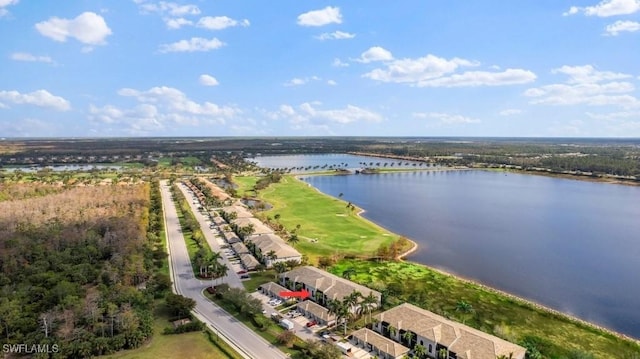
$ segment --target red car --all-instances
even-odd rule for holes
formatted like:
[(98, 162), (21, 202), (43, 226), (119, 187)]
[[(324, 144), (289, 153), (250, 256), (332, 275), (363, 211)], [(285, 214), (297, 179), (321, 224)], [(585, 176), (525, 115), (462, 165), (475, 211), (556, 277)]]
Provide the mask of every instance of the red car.
[(314, 319), (314, 321), (310, 321), (305, 325), (308, 327), (312, 327), (318, 324), (317, 323)]
[(236, 273), (238, 274), (245, 274), (248, 272), (245, 270), (241, 270)]

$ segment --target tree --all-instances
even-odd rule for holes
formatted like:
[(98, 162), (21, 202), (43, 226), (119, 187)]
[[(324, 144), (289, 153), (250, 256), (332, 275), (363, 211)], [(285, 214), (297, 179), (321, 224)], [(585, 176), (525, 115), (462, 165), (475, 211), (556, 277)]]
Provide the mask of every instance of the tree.
[(447, 349), (444, 348), (440, 348), (438, 352), (438, 359), (447, 359), (448, 353)]
[(406, 343), (408, 347), (410, 347), (412, 346), (412, 342), (415, 338), (415, 334), (411, 331), (407, 330), (402, 334), (402, 338)]
[(426, 356), (427, 352), (426, 346), (419, 344), (413, 348), (413, 350), (415, 354), (418, 358), (422, 358)]
[(193, 299), (185, 297), (181, 295), (172, 293), (168, 293), (165, 299), (167, 307), (174, 313), (178, 316), (185, 316), (189, 314), (189, 312), (195, 308), (196, 303)]
[(266, 257), (268, 261), (272, 262), (276, 260), (277, 259), (277, 255), (275, 251), (273, 250), (271, 250), (267, 252), (265, 257)]
[(464, 324), (469, 314), (473, 313), (474, 310), (471, 304), (463, 300), (459, 300), (456, 304), (456, 311), (462, 313), (463, 319), (462, 321)]
[(397, 333), (397, 328), (391, 325), (389, 325), (388, 328), (389, 336), (393, 338), (395, 338)]
[(355, 269), (352, 268), (348, 268), (342, 272), (342, 277), (346, 279), (351, 279), (352, 275), (356, 273)]
[(283, 262), (277, 262), (273, 263), (273, 268), (276, 272), (276, 274), (275, 278), (277, 279), (279, 276), (281, 274), (287, 271), (286, 264)]
[[(363, 297), (361, 302), (360, 305), (360, 310), (362, 313), (367, 312), (371, 318), (372, 309), (376, 306), (378, 302), (378, 298), (372, 293), (374, 292), (370, 292), (369, 295)], [(365, 325), (366, 323), (366, 316), (365, 318)]]
[(287, 347), (291, 347), (296, 338), (296, 336), (292, 331), (288, 330), (283, 330), (276, 338), (276, 339), (278, 343), (286, 346)]
[(288, 241), (291, 245), (295, 247), (296, 244), (300, 242), (298, 235), (296, 233), (292, 233), (294, 234), (291, 234), (288, 240)]

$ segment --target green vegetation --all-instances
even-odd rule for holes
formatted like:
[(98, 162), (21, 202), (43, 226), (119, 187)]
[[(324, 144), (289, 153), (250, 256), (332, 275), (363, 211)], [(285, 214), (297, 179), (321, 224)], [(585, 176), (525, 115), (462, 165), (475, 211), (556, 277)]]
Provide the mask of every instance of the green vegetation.
[(238, 187), (236, 190), (238, 195), (241, 197), (247, 197), (255, 195), (254, 188), (257, 182), (258, 178), (253, 176), (244, 176), (242, 177), (234, 177), (233, 180)]
[(275, 270), (271, 269), (260, 272), (255, 272), (251, 273), (251, 278), (242, 282), (247, 292), (251, 293), (252, 292), (256, 291), (259, 286), (266, 283), (273, 281), (277, 281), (276, 274)]
[(329, 270), (338, 276), (348, 271), (351, 280), (381, 291), (385, 307), (392, 307), (404, 301), (412, 303), (441, 315), (525, 346), (540, 351), (544, 358), (569, 358), (576, 353), (582, 351), (594, 354), (597, 358), (609, 358), (613, 352), (618, 358), (630, 358), (640, 353), (640, 345), (571, 319), (559, 313), (555, 313), (476, 284), (433, 270), (421, 265), (405, 262), (389, 262), (342, 260)]
[(0, 330), (4, 335), (0, 339), (0, 344), (58, 344), (62, 357), (88, 357), (141, 346), (152, 334), (153, 298), (166, 288), (166, 281), (154, 273), (157, 267), (152, 250), (161, 226), (155, 218), (150, 216), (149, 192), (154, 193), (155, 185), (146, 185), (69, 187), (61, 191), (39, 196), (0, 202), (0, 241), (3, 249), (0, 254)]
[[(262, 314), (262, 303), (257, 299), (252, 297), (244, 290), (236, 288), (230, 288), (225, 284), (217, 285), (217, 291), (215, 296), (208, 296), (212, 299), (221, 307), (230, 314), (260, 335), (267, 341), (277, 346), (286, 353), (295, 354), (297, 350), (292, 349), (285, 345), (279, 343), (278, 338), (284, 330), (274, 321)], [(299, 342), (299, 339), (294, 342)]]
[(194, 332), (177, 335), (165, 335), (161, 334), (165, 329), (171, 325), (172, 316), (169, 310), (163, 305), (158, 302), (154, 315), (153, 329), (154, 333), (153, 338), (138, 349), (123, 351), (105, 358), (110, 359), (172, 359), (178, 356), (185, 359), (241, 359), (242, 357), (234, 352), (235, 351), (223, 341), (207, 331), (203, 332)]
[(344, 201), (327, 196), (317, 191), (303, 182), (291, 176), (283, 176), (280, 182), (272, 184), (259, 193), (258, 197), (272, 205), (272, 209), (258, 213), (268, 221), (281, 224), (286, 228), (292, 230), (300, 225), (296, 232), (299, 242), (294, 246), (309, 257), (312, 261), (322, 256), (373, 256), (378, 248), (382, 245), (388, 245), (399, 237), (398, 236), (358, 216), (355, 209)]

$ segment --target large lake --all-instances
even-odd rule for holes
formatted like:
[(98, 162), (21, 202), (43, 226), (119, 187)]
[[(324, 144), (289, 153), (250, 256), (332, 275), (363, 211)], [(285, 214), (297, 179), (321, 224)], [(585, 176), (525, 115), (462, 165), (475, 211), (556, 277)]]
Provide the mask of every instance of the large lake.
[[(607, 184), (532, 175), (471, 170), (465, 171), (452, 170), (340, 176), (303, 176), (305, 181), (323, 192), (333, 196), (343, 193), (343, 198), (366, 210), (365, 217), (395, 232), (417, 241), (421, 248), (408, 259), (459, 275), (520, 296), (640, 339), (640, 187)], [(316, 163), (319, 156), (296, 156), (295, 163)], [(260, 159), (262, 165), (269, 167), (269, 156)]]

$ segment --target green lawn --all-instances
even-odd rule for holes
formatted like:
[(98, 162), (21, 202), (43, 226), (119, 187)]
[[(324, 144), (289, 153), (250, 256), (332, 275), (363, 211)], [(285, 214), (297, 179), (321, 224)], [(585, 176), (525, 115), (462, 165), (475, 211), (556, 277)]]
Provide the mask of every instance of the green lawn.
[(234, 184), (238, 185), (237, 192), (238, 196), (243, 197), (250, 197), (255, 195), (252, 189), (257, 182), (258, 178), (253, 176), (246, 176), (244, 177), (234, 177)]
[(244, 288), (249, 293), (256, 291), (259, 286), (266, 283), (273, 281), (277, 281), (275, 276), (276, 274), (275, 270), (272, 269), (261, 272), (252, 272), (250, 275), (250, 279), (243, 281)]
[[(530, 304), (467, 281), (456, 278), (414, 263), (402, 262), (381, 262), (350, 260), (343, 260), (329, 270), (339, 276), (347, 269), (356, 270), (351, 279), (364, 285), (380, 289), (390, 287), (400, 291), (399, 299), (410, 302), (437, 313), (465, 323), (486, 332), (501, 336), (508, 340), (517, 343), (526, 336), (536, 336), (548, 342), (548, 358), (561, 358), (568, 356), (571, 350), (582, 350), (593, 354), (598, 358), (637, 358), (640, 353), (640, 345), (570, 319), (563, 315), (536, 308)], [(459, 300), (463, 300), (472, 305), (474, 310), (472, 314), (462, 314), (456, 311), (456, 305)]]
[[(365, 256), (372, 255), (381, 244), (387, 245), (399, 237), (398, 236), (358, 216), (356, 212), (347, 208), (347, 202), (322, 194), (307, 184), (291, 176), (283, 176), (281, 181), (260, 192), (259, 197), (273, 206), (271, 210), (260, 212), (261, 217), (280, 215), (279, 221), (291, 232), (299, 223), (301, 227), (298, 232), (300, 241), (295, 247), (307, 256), (313, 263), (318, 256), (344, 255)], [(239, 184), (250, 180), (238, 177)]]
[(104, 357), (110, 359), (170, 359), (178, 357), (182, 359), (239, 359), (243, 358), (238, 354), (223, 341), (205, 332), (196, 332), (173, 335), (163, 335), (162, 331), (171, 325), (169, 321), (170, 315), (164, 307), (160, 306), (156, 311), (154, 325), (154, 335), (152, 339), (141, 347), (136, 349), (124, 351)]

